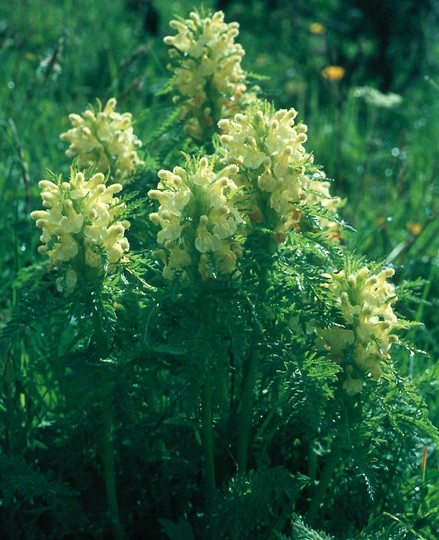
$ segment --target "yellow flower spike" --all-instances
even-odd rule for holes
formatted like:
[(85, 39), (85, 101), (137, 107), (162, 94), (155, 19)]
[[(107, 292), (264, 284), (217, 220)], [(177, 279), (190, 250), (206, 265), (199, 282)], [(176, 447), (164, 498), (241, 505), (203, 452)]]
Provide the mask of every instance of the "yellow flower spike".
[(215, 253), (218, 265), (219, 272), (223, 274), (231, 274), (232, 272), (236, 272), (236, 265), (238, 257), (240, 257), (242, 253), (242, 249), (237, 243), (233, 243), (225, 244), (223, 243), (220, 249)]
[(131, 113), (120, 114), (115, 111), (117, 102), (115, 98), (110, 98), (102, 110), (102, 105), (99, 101), (99, 111), (89, 109), (80, 115), (73, 113), (68, 116), (73, 127), (66, 132), (60, 135), (60, 139), (71, 144), (65, 153), (68, 157), (77, 158), (80, 166), (86, 168), (93, 166), (104, 173), (110, 173), (114, 180), (122, 181), (127, 179), (134, 174), (137, 169), (143, 165), (143, 161), (137, 156), (137, 150), (142, 144), (133, 131)]
[(186, 246), (182, 247), (178, 246), (174, 241), (169, 241), (164, 244), (165, 250), (161, 250), (160, 258), (164, 262), (163, 277), (168, 280), (173, 280), (176, 276), (181, 274), (182, 270), (191, 266), (192, 262), (191, 254)]
[(178, 277), (184, 279), (200, 277), (204, 280), (236, 272), (237, 250), (230, 251), (231, 242), (236, 242), (235, 238), (244, 222), (236, 204), (238, 188), (233, 178), (238, 172), (237, 165), (228, 165), (215, 172), (215, 162), (212, 158), (203, 157), (197, 160), (188, 161), (187, 168), (175, 167), (172, 172), (164, 170), (159, 172), (160, 181), (157, 188), (148, 193), (150, 198), (159, 202), (159, 209), (149, 217), (152, 221), (160, 225), (161, 229), (157, 235), (157, 241), (164, 249), (156, 251), (154, 256), (164, 263), (163, 276), (166, 280)]
[[(87, 274), (87, 269), (94, 269), (95, 276), (103, 276), (107, 272), (114, 271), (117, 264), (130, 247), (124, 234), (131, 224), (125, 220), (121, 221), (117, 219), (124, 207), (114, 195), (123, 188), (119, 183), (106, 188), (105, 184), (106, 180), (103, 174), (98, 173), (86, 180), (84, 173), (72, 171), (69, 183), (58, 180), (58, 184), (44, 179), (38, 184), (42, 190), (41, 196), (46, 210), (36, 210), (30, 214), (42, 232), (40, 239), (43, 244), (38, 250), (41, 254), (47, 254), (53, 266), (64, 273), (56, 282), (60, 290), (73, 291), (80, 274)], [(104, 259), (108, 260), (108, 267), (104, 268)]]
[[(397, 300), (394, 286), (386, 280), (394, 275), (394, 270), (390, 268), (384, 269), (373, 275), (368, 267), (364, 267), (355, 272), (350, 272), (347, 276), (344, 271), (334, 273), (328, 281), (328, 286), (334, 294), (345, 322), (342, 334), (340, 328), (332, 327), (317, 330), (317, 338), (316, 343), (318, 347), (329, 350), (333, 358), (342, 362), (349, 351), (355, 351), (353, 355), (355, 366), (367, 376), (374, 380), (378, 380), (382, 374), (381, 364), (390, 361), (389, 350), (393, 344), (398, 342), (397, 336), (392, 333), (397, 327), (399, 321), (392, 308), (392, 304)], [(353, 391), (354, 385), (359, 387), (359, 383), (350, 381), (348, 370), (347, 378), (343, 386), (348, 393)], [(352, 338), (351, 342), (346, 340), (348, 334), (342, 335), (347, 332)]]
[(238, 227), (238, 220), (231, 216), (225, 207), (213, 209), (209, 214), (209, 218), (212, 224), (212, 229), (214, 233), (221, 239), (232, 237), (237, 231)]
[(241, 66), (241, 61), (245, 53), (241, 45), (234, 42), (239, 32), (239, 25), (235, 23), (225, 24), (223, 12), (219, 11), (210, 17), (201, 18), (198, 13), (192, 12), (188, 19), (171, 21), (170, 26), (178, 33), (174, 36), (168, 36), (164, 38), (165, 43), (170, 46), (169, 55), (171, 62), (168, 67), (174, 74), (174, 88), (179, 94), (178, 99), (182, 107), (182, 117), (185, 121), (185, 130), (188, 135), (198, 140), (210, 137), (218, 121), (222, 118), (230, 117), (244, 106), (256, 99), (256, 89), (248, 91), (245, 83), (246, 75)]
[[(273, 230), (280, 242), (284, 240), (288, 231), (298, 231), (303, 208), (307, 205), (325, 208), (335, 213), (341, 201), (337, 198), (333, 199), (329, 193), (329, 183), (320, 182), (320, 178), (310, 178), (307, 172), (313, 161), (312, 155), (306, 152), (304, 145), (307, 139), (307, 128), (302, 124), (295, 125), (296, 109), (282, 109), (276, 111), (271, 104), (260, 102), (249, 107), (245, 113), (236, 114), (234, 118), (220, 120), (219, 127), (224, 132), (221, 138), (224, 148), (224, 163), (236, 163), (242, 172), (237, 178), (239, 186), (244, 192), (249, 210), (249, 219), (256, 227), (260, 224)], [(339, 237), (337, 226), (324, 217), (318, 217), (321, 228), (330, 239)]]
[[(338, 210), (343, 204), (341, 198), (331, 196), (330, 191), (330, 183), (324, 180), (324, 175), (320, 172), (310, 181), (310, 188), (307, 197), (308, 204), (315, 204), (319, 205), (330, 214), (336, 215)], [(338, 223), (322, 216), (319, 219), (320, 226), (330, 241), (338, 242), (341, 236), (341, 228)]]

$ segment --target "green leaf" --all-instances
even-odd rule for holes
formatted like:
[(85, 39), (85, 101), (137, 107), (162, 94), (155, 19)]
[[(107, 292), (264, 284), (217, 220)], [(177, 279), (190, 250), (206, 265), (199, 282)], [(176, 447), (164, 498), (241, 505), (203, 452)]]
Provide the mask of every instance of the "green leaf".
[(292, 522), (292, 535), (291, 540), (335, 540), (334, 536), (330, 536), (323, 532), (315, 530), (308, 526), (304, 524), (302, 518), (299, 516), (294, 516)]

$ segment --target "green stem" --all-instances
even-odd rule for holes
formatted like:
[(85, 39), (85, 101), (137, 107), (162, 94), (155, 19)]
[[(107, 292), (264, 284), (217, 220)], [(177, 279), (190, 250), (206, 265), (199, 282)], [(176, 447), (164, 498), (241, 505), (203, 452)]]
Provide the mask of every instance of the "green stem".
[(97, 304), (101, 303), (101, 299), (98, 297), (94, 297), (92, 296), (89, 300), (89, 309), (91, 309), (94, 334), (94, 339), (98, 354), (102, 358), (107, 355), (108, 347), (107, 341), (104, 330), (103, 330), (101, 317), (98, 308)]
[(206, 493), (208, 502), (211, 501), (216, 489), (215, 472), (214, 451), (212, 422), (212, 397), (211, 374), (207, 365), (202, 395), (202, 427), (204, 454), (205, 466)]
[[(114, 414), (114, 408), (112, 400), (113, 389), (113, 385), (111, 382), (108, 392), (108, 398), (104, 400), (104, 422), (103, 453), (102, 457), (108, 510), (114, 537), (115, 540), (125, 540), (126, 536), (121, 522), (118, 502), (116, 485), (115, 462), (114, 427), (115, 427)], [(108, 350), (108, 346), (105, 334), (102, 326), (102, 322), (96, 302), (101, 302), (99, 297), (90, 297), (89, 304), (92, 313), (92, 317), (94, 332), (94, 337), (98, 353), (101, 358), (106, 356)]]
[(237, 461), (238, 471), (243, 474), (246, 472), (247, 468), (250, 433), (251, 429), (251, 424), (253, 413), (254, 389), (259, 358), (259, 353), (254, 349), (249, 358), (242, 394), (240, 405), (238, 412), (238, 419), (237, 426), (238, 430)]
[(104, 472), (106, 492), (108, 508), (112, 527), (115, 540), (125, 540), (125, 533), (121, 523), (118, 503), (115, 476), (115, 460), (114, 437), (114, 416), (113, 407), (110, 405), (106, 412), (104, 431), (103, 458)]
[(340, 447), (334, 447), (331, 451), (327, 462), (322, 472), (318, 485), (306, 516), (306, 521), (312, 527), (317, 517), (333, 474), (339, 462), (340, 452)]
[(15, 420), (15, 416), (13, 396), (12, 373), (11, 374), (12, 368), (11, 364), (12, 362), (12, 355), (9, 349), (4, 353), (4, 375), (6, 400), (5, 429), (4, 449), (6, 454), (8, 454), (14, 446)]
[(267, 540), (274, 540), (279, 537), (277, 533), (279, 533), (283, 530), (288, 519), (291, 519), (292, 509), (291, 503), (287, 503), (282, 513), (269, 534)]
[(227, 362), (227, 348), (223, 348), (216, 356), (216, 361), (214, 382), (212, 404), (215, 410), (218, 410), (220, 414), (226, 414), (226, 406), (228, 402), (227, 377), (227, 372), (226, 368)]
[(345, 192), (346, 188), (344, 177), (342, 169), (343, 165), (343, 144), (344, 140), (343, 119), (343, 108), (342, 99), (337, 92), (336, 101), (336, 112), (337, 116), (336, 118), (337, 140), (335, 152), (335, 178), (337, 178), (338, 186), (341, 192)]

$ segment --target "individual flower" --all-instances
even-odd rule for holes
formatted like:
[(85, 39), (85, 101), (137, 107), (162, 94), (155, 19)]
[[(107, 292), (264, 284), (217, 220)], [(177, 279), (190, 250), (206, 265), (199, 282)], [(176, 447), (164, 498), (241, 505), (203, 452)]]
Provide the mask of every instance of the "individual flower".
[(115, 111), (117, 102), (115, 98), (110, 98), (103, 109), (101, 102), (98, 101), (98, 111), (91, 108), (80, 114), (70, 114), (69, 118), (73, 127), (60, 136), (61, 140), (71, 144), (65, 153), (68, 157), (77, 158), (80, 168), (94, 167), (105, 174), (109, 173), (114, 180), (119, 182), (128, 179), (143, 163), (136, 151), (142, 144), (133, 132), (132, 121), (132, 115), (128, 112), (120, 114)]
[(236, 165), (229, 165), (215, 172), (214, 168), (215, 162), (205, 157), (187, 163), (187, 168), (175, 167), (172, 172), (168, 170), (161, 170), (158, 174), (160, 180), (157, 189), (150, 190), (148, 194), (150, 198), (159, 202), (158, 212), (151, 214), (150, 219), (162, 227), (157, 235), (157, 242), (163, 247), (153, 252), (153, 256), (164, 263), (163, 274), (166, 280), (176, 277), (201, 276), (202, 280), (211, 279), (220, 275), (229, 275), (237, 272), (237, 260), (242, 251), (237, 237), (244, 220), (235, 204), (235, 200), (238, 189), (233, 179), (237, 172)]
[(409, 232), (414, 236), (419, 236), (423, 231), (423, 226), (421, 223), (417, 222), (412, 222), (412, 221), (407, 223), (406, 227)]
[(340, 81), (345, 75), (345, 70), (346, 69), (341, 66), (330, 65), (322, 69), (321, 73), (323, 77), (324, 78), (331, 81), (336, 82)]
[(314, 22), (309, 25), (309, 32), (312, 34), (317, 35), (321, 35), (325, 34), (326, 30), (325, 26), (322, 24), (318, 22)]
[(394, 343), (398, 341), (397, 336), (393, 333), (398, 327), (398, 320), (392, 308), (397, 298), (394, 286), (386, 280), (394, 275), (394, 270), (390, 268), (384, 269), (375, 275), (367, 266), (356, 272), (341, 271), (328, 276), (328, 286), (331, 291), (342, 316), (343, 323), (326, 328), (317, 330), (317, 343), (320, 349), (327, 349), (333, 359), (344, 367), (346, 376), (343, 386), (349, 395), (353, 395), (361, 391), (364, 375), (378, 381), (382, 373), (381, 366), (383, 362), (387, 362), (390, 358), (389, 350)]
[(83, 172), (76, 172), (72, 170), (69, 182), (43, 180), (39, 182), (43, 204), (46, 209), (33, 211), (31, 216), (42, 231), (40, 239), (43, 244), (37, 249), (40, 253), (48, 255), (52, 265), (64, 272), (58, 280), (58, 289), (72, 292), (78, 279), (82, 275), (98, 276), (115, 270), (117, 264), (129, 247), (128, 241), (124, 236), (125, 231), (130, 225), (128, 221), (118, 219), (125, 206), (114, 195), (122, 190), (122, 185), (117, 183), (107, 186), (103, 173), (97, 173), (87, 179)]
[(312, 176), (310, 180), (309, 188), (306, 199), (307, 204), (315, 207), (318, 212), (320, 208), (326, 215), (319, 215), (317, 219), (320, 227), (326, 237), (333, 242), (339, 241), (341, 234), (341, 225), (334, 219), (337, 215), (338, 210), (344, 203), (340, 197), (333, 197), (330, 192), (330, 182), (325, 179), (325, 175), (321, 170)]
[[(246, 112), (237, 114), (233, 119), (223, 119), (218, 123), (224, 133), (221, 137), (225, 162), (237, 164), (240, 170), (238, 181), (244, 192), (250, 220), (256, 226), (261, 225), (273, 231), (280, 242), (284, 240), (286, 232), (299, 230), (301, 219), (307, 205), (324, 207), (330, 212), (336, 209), (340, 201), (332, 198), (329, 193), (329, 183), (321, 181), (324, 176), (320, 173), (311, 173), (313, 158), (305, 149), (307, 127), (303, 123), (295, 124), (297, 113), (294, 109), (275, 110), (269, 103), (258, 103), (249, 107)], [(322, 228), (327, 227), (327, 223), (322, 221)]]
[(256, 89), (248, 90), (245, 83), (246, 75), (240, 64), (245, 52), (241, 45), (234, 42), (239, 32), (239, 26), (237, 22), (225, 23), (223, 12), (219, 11), (209, 17), (202, 18), (197, 12), (190, 13), (189, 18), (170, 21), (171, 27), (177, 31), (177, 35), (165, 37), (165, 43), (171, 46), (169, 53), (171, 61), (168, 67), (174, 74), (173, 87), (179, 94), (176, 98), (182, 105), (182, 116), (185, 120), (185, 130), (188, 135), (197, 140), (204, 140), (211, 137), (220, 119), (230, 117), (248, 103), (256, 99)]

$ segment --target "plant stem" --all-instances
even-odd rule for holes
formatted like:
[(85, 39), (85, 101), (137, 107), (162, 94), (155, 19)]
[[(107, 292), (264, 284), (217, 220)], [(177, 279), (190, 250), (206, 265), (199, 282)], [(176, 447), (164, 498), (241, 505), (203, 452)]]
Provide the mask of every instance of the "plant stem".
[(211, 501), (216, 489), (215, 472), (214, 451), (212, 421), (212, 393), (211, 376), (209, 366), (206, 366), (206, 371), (204, 381), (202, 396), (202, 427), (204, 454), (205, 468), (206, 492), (208, 503)]
[(253, 350), (250, 355), (246, 372), (238, 416), (238, 421), (237, 425), (238, 429), (237, 459), (238, 471), (243, 474), (247, 471), (249, 439), (250, 437), (251, 424), (253, 413), (254, 389), (259, 359), (259, 351)]
[(213, 408), (218, 410), (220, 414), (226, 414), (226, 406), (228, 402), (227, 377), (226, 362), (227, 364), (227, 348), (223, 347), (216, 355), (215, 371), (212, 402)]
[(322, 472), (318, 485), (306, 516), (307, 523), (312, 527), (317, 517), (333, 474), (339, 461), (340, 453), (340, 447), (334, 446), (331, 451), (327, 462)]
[(268, 536), (267, 540), (274, 540), (279, 537), (276, 533), (280, 533), (283, 529), (287, 520), (290, 518), (291, 520), (292, 508), (291, 503), (287, 503), (285, 507)]
[(337, 180), (339, 188), (342, 192), (346, 192), (346, 187), (343, 172), (343, 138), (344, 134), (343, 129), (343, 105), (340, 98), (337, 104), (337, 118), (336, 122), (337, 136), (336, 155), (335, 160), (336, 160), (335, 167), (335, 177)]
[(363, 164), (363, 168), (361, 177), (359, 185), (361, 190), (361, 196), (364, 197), (366, 186), (366, 178), (370, 168), (371, 159), (373, 155), (373, 151), (375, 131), (377, 116), (377, 111), (375, 107), (371, 107), (370, 116), (369, 126), (368, 131), (366, 142), (366, 151)]
[(14, 445), (15, 421), (15, 415), (13, 399), (12, 370), (11, 364), (12, 362), (12, 356), (9, 348), (4, 355), (4, 382), (6, 398), (5, 403), (6, 412), (5, 417), (5, 437), (3, 450), (7, 454), (10, 452)]
[[(126, 536), (121, 522), (117, 495), (115, 470), (114, 419), (114, 408), (112, 400), (113, 388), (113, 383), (111, 382), (108, 389), (108, 398), (104, 400), (104, 408), (103, 412), (104, 416), (103, 453), (102, 458), (103, 464), (107, 503), (113, 534), (115, 540), (125, 540)], [(107, 342), (104, 331), (102, 327), (102, 321), (96, 303), (101, 301), (99, 297), (91, 297), (89, 304), (92, 314), (95, 342), (98, 353), (101, 358), (107, 354), (108, 348)]]
[(121, 523), (118, 503), (115, 476), (115, 461), (114, 438), (114, 414), (112, 405), (111, 404), (106, 412), (105, 410), (104, 429), (103, 458), (105, 484), (108, 508), (114, 536), (115, 540), (125, 540), (126, 536)]

